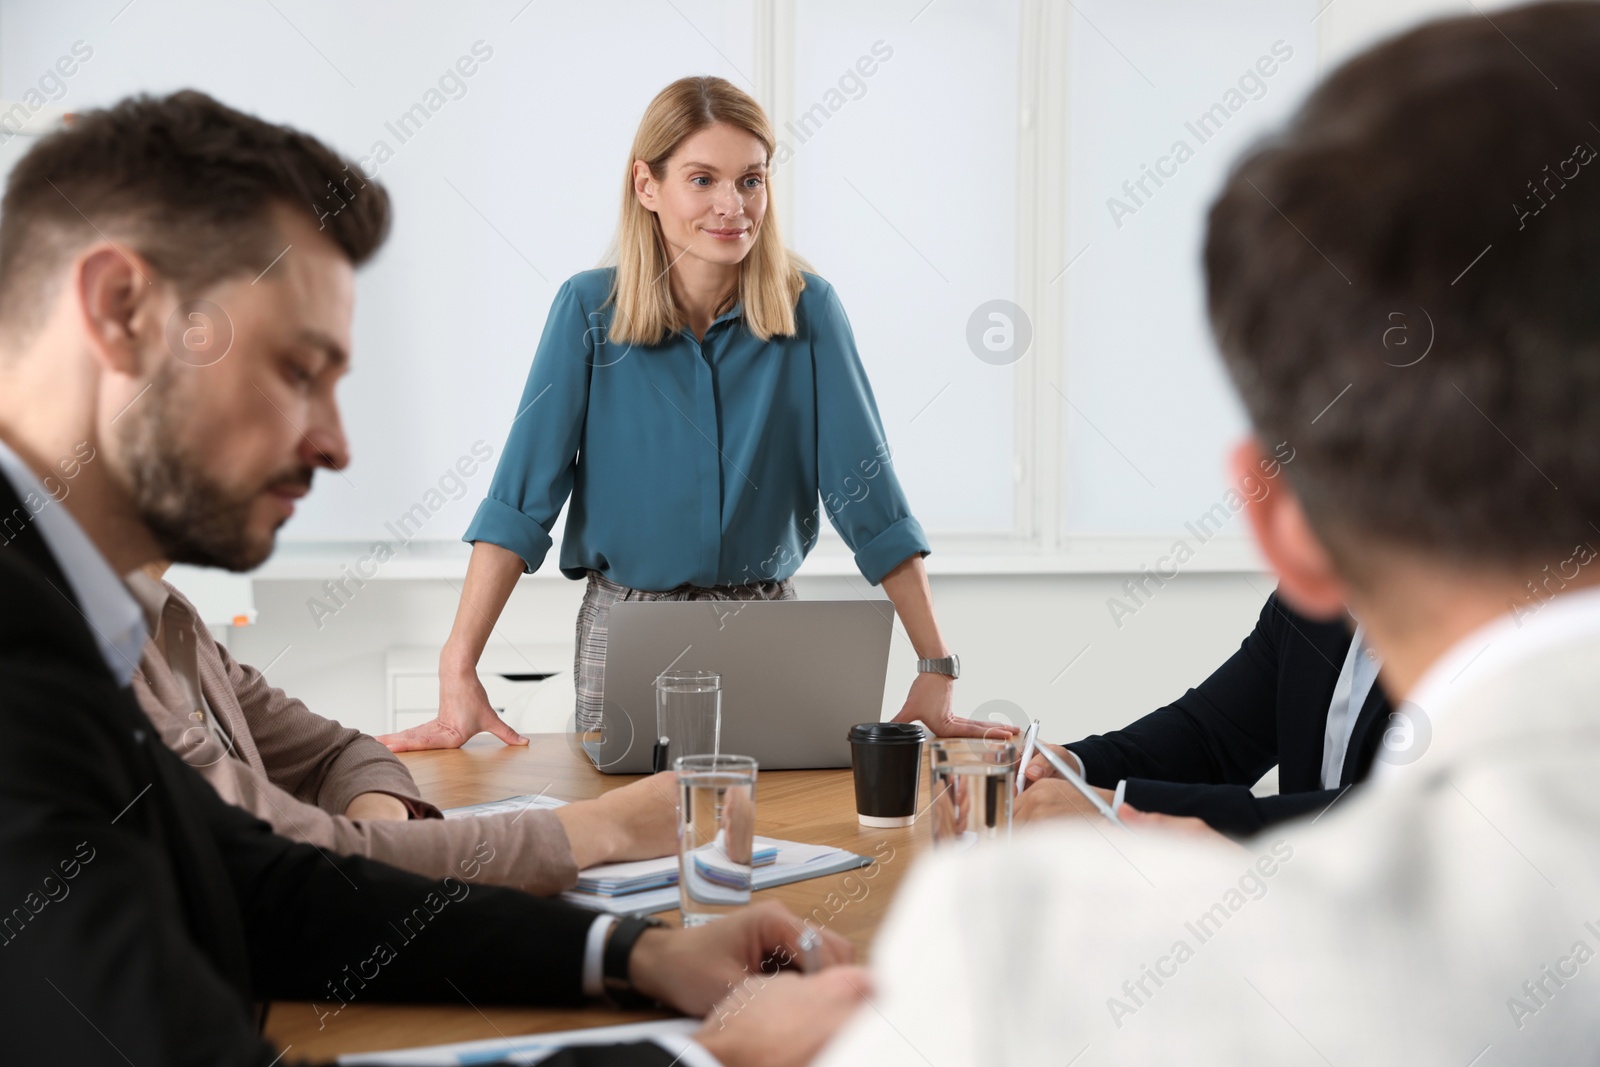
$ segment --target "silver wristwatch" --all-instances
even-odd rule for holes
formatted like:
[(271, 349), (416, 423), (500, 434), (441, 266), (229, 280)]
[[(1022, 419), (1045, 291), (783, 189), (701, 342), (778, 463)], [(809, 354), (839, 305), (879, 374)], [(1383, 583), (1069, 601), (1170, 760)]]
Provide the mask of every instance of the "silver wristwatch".
[(918, 671), (922, 673), (938, 673), (947, 675), (953, 679), (960, 678), (960, 664), (959, 657), (955, 655), (942, 658), (919, 658), (917, 662)]

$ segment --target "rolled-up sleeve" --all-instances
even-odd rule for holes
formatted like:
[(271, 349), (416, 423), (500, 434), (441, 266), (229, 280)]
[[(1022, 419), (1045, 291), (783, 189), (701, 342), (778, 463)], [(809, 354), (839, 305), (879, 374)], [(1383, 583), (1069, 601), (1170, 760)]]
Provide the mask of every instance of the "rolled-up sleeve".
[(530, 574), (541, 565), (553, 542), (551, 530), (572, 488), (586, 411), (595, 332), (601, 329), (598, 315), (585, 308), (570, 280), (561, 287), (551, 305), (529, 375), (488, 493), (462, 538), (466, 542), (488, 541), (518, 554)]
[(892, 459), (875, 400), (845, 312), (832, 287), (823, 282), (816, 296), (816, 311), (812, 329), (816, 393), (818, 486), (823, 508), (833, 526), (852, 550), (858, 570), (874, 586), (895, 567), (913, 555), (927, 555), (931, 550), (920, 523), (914, 518), (892, 465)]

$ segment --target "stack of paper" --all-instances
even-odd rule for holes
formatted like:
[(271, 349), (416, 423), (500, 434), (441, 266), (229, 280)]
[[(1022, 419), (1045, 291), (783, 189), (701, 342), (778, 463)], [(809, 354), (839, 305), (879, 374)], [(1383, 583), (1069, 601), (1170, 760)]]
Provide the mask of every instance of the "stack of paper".
[[(678, 858), (675, 854), (655, 859), (598, 865), (580, 872), (576, 892), (610, 897), (630, 894), (677, 885), (679, 876)], [(758, 836), (754, 838), (753, 865), (757, 868), (773, 864), (777, 860), (780, 842)], [(701, 871), (711, 880), (721, 882), (744, 881), (743, 871), (715, 871), (700, 863)]]
[[(582, 870), (575, 888), (562, 894), (563, 898), (579, 905), (616, 914), (648, 914), (678, 907), (678, 856), (674, 854), (656, 859), (601, 865)], [(759, 890), (863, 867), (873, 862), (870, 858), (838, 848), (756, 836), (754, 840), (753, 888)], [(474, 817), (493, 813), (558, 808), (567, 802), (540, 793), (444, 810), (446, 818)], [(696, 871), (712, 883), (733, 887), (733, 882), (743, 882), (743, 870), (726, 870), (697, 856)]]
[[(578, 887), (562, 894), (563, 899), (583, 906), (616, 914), (648, 914), (678, 907), (677, 874), (678, 857), (670, 856), (656, 860), (599, 866), (581, 872)], [(778, 839), (755, 837), (758, 858), (775, 848), (776, 857), (753, 871), (754, 888), (759, 890), (867, 866), (872, 860), (868, 857), (830, 846), (806, 844)], [(585, 889), (585, 882), (600, 877), (617, 868), (639, 868), (654, 867), (660, 880), (654, 888), (641, 888), (633, 892), (608, 894)]]

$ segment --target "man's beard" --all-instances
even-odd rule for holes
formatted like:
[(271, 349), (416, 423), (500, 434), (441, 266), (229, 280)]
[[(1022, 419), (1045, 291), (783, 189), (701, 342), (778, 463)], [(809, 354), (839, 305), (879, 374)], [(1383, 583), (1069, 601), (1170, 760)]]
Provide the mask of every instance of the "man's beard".
[(278, 485), (309, 487), (313, 471), (300, 466), (241, 492), (222, 485), (204, 474), (197, 450), (186, 450), (178, 441), (185, 408), (175, 377), (181, 370), (170, 366), (159, 371), (147, 395), (128, 409), (119, 431), (126, 460), (134, 509), (170, 561), (239, 572), (251, 570), (266, 560), (274, 546), (274, 531), (262, 535), (251, 532), (250, 513), (263, 492)]

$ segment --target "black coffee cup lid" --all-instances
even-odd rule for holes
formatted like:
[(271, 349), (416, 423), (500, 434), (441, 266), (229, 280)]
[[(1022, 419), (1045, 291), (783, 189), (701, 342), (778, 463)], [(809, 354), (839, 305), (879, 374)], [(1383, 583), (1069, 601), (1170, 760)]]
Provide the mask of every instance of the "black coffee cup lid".
[(918, 723), (875, 722), (858, 724), (850, 728), (847, 739), (852, 743), (883, 744), (907, 744), (920, 743), (924, 738), (924, 732)]

